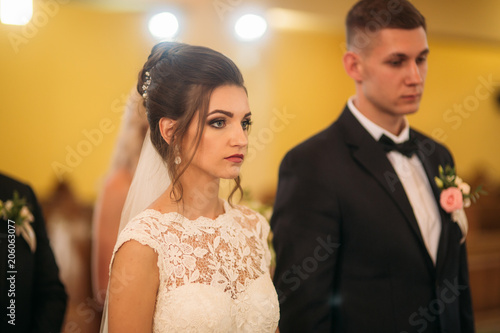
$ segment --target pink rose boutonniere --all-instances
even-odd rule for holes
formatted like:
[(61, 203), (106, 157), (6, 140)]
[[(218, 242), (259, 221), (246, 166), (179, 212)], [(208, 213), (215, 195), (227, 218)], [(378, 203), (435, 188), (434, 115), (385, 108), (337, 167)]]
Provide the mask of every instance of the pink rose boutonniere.
[(448, 213), (451, 213), (452, 220), (458, 224), (462, 232), (461, 244), (464, 242), (468, 231), (468, 222), (464, 210), (471, 205), (471, 201), (475, 203), (481, 194), (487, 194), (481, 188), (480, 186), (472, 192), (470, 186), (459, 177), (456, 174), (455, 168), (448, 165), (443, 170), (443, 166), (439, 166), (439, 176), (435, 178), (436, 185), (441, 189), (440, 202), (441, 207)]

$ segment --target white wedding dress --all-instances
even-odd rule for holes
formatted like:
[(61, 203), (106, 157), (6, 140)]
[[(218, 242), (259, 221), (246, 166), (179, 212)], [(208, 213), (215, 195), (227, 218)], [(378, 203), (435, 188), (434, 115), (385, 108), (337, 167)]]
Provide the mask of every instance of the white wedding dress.
[(153, 321), (153, 332), (275, 332), (279, 319), (279, 305), (276, 292), (269, 275), (270, 255), (267, 240), (269, 225), (263, 216), (247, 208), (240, 206), (232, 207), (224, 201), (225, 212), (214, 220), (202, 217), (195, 220), (189, 220), (177, 213), (163, 213), (150, 209), (145, 210), (128, 223), (119, 235), (113, 254), (111, 265), (116, 252), (126, 241), (135, 240), (154, 249), (158, 255), (159, 283)]

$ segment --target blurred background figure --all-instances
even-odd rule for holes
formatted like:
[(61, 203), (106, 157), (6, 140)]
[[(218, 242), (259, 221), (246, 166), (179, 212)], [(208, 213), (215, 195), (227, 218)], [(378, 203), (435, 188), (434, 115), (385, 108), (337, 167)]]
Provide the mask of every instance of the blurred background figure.
[(94, 207), (94, 214), (92, 220), (92, 253), (91, 264), (92, 286), (95, 301), (103, 306), (109, 277), (109, 264), (118, 233), (122, 209), (137, 165), (143, 142), (148, 126), (142, 97), (134, 86), (129, 96), (125, 109), (121, 127), (109, 169), (102, 188)]

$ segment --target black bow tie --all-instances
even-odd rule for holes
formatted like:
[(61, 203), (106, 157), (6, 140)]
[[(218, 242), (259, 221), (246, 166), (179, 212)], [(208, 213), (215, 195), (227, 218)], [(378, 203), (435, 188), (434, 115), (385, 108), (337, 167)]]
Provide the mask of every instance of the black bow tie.
[(403, 143), (397, 144), (392, 140), (388, 137), (384, 135), (382, 135), (378, 142), (383, 146), (384, 151), (389, 152), (394, 151), (394, 150), (408, 157), (410, 157), (418, 150), (418, 146), (414, 138), (411, 138)]

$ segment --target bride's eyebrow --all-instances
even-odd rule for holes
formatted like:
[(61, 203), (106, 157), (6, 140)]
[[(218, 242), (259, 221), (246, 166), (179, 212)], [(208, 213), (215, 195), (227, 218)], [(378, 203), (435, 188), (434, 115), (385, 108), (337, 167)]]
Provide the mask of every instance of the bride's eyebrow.
[[(234, 117), (234, 113), (230, 112), (231, 111), (219, 110), (218, 109), (210, 112), (207, 116), (218, 113), (223, 114), (230, 118), (232, 118)], [(244, 115), (244, 118), (250, 117), (252, 114), (253, 113), (249, 112), (248, 113)]]
[(207, 116), (211, 116), (210, 115), (218, 113), (223, 114), (230, 118), (233, 118), (234, 114), (234, 113), (228, 111), (220, 110), (214, 110), (210, 112)]

